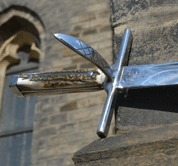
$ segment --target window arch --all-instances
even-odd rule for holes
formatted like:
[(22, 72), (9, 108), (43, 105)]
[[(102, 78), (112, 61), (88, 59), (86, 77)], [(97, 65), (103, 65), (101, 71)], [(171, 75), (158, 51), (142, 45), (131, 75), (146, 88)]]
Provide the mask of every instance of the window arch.
[[(22, 72), (35, 72), (38, 67), (39, 58), (43, 55), (43, 43), (45, 35), (43, 25), (34, 12), (29, 12), (30, 10), (23, 7), (12, 6), (0, 14), (5, 16), (2, 22), (1, 20), (0, 31), (0, 96), (0, 157), (0, 161), (3, 165), (7, 165), (7, 158), (11, 158), (9, 159), (10, 165), (20, 165), (20, 161), (25, 161), (25, 165), (30, 165), (30, 155), (32, 135), (34, 106), (35, 97), (31, 98), (23, 98), (19, 99), (14, 96), (8, 87), (8, 81), (12, 74), (18, 74)], [(21, 153), (25, 153), (24, 158), (21, 158)]]

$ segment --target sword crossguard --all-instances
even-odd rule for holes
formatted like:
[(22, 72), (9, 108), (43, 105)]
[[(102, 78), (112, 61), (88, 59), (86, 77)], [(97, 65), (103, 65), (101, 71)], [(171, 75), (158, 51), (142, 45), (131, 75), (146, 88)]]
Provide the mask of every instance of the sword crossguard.
[(121, 45), (119, 54), (117, 59), (115, 63), (110, 67), (106, 60), (90, 46), (81, 40), (76, 38), (76, 37), (71, 36), (57, 33), (53, 35), (58, 39), (58, 40), (74, 51), (94, 64), (107, 76), (107, 80), (106, 78), (103, 85), (105, 89), (108, 94), (107, 93), (107, 98), (105, 103), (101, 117), (97, 131), (98, 137), (103, 138), (107, 136), (113, 113), (113, 109), (111, 109), (111, 108), (117, 87), (117, 85), (119, 81), (123, 67), (127, 64), (130, 50), (132, 41), (132, 37), (131, 30), (127, 28), (124, 32), (124, 34)]
[(111, 67), (112, 71), (111, 71), (113, 79), (108, 81), (109, 80), (105, 80), (104, 85), (104, 87), (108, 94), (107, 93), (107, 98), (105, 103), (101, 117), (97, 131), (98, 136), (101, 138), (103, 138), (107, 136), (113, 113), (113, 109), (111, 109), (112, 104), (116, 93), (117, 85), (119, 82), (121, 75), (123, 67), (123, 66), (127, 65), (130, 51), (132, 42), (132, 34), (130, 29), (126, 29), (124, 33), (124, 34), (121, 45), (119, 54), (117, 59), (113, 65)]

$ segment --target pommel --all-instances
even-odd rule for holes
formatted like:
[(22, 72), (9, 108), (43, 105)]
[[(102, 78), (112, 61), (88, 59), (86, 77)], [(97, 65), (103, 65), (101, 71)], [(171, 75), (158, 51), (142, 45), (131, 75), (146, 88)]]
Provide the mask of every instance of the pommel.
[(16, 75), (12, 76), (12, 77), (9, 83), (10, 90), (11, 89), (13, 91), (16, 96), (20, 97), (24, 97), (20, 90), (18, 89), (17, 85), (19, 77), (19, 75)]

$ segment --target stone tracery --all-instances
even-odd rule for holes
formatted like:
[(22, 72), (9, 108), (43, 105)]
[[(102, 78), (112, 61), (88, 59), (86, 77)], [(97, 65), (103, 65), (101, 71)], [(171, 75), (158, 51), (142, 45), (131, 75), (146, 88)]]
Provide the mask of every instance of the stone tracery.
[[(2, 18), (0, 24), (0, 78), (0, 111), (1, 109), (2, 96), (3, 92), (4, 82), (6, 71), (6, 70), (12, 66), (17, 65), (21, 62), (20, 61), (17, 55), (19, 49), (21, 49), (24, 45), (28, 45), (30, 47), (29, 58), (28, 56), (28, 61), (32, 61), (39, 62), (39, 57), (43, 56), (43, 47), (43, 43), (45, 36), (44, 28), (41, 22), (41, 20), (38, 20), (37, 17), (30, 15), (30, 12), (26, 12), (23, 10), (18, 10), (21, 9), (16, 6), (12, 6), (7, 9), (4, 12), (0, 13), (0, 17)], [(13, 28), (13, 25), (18, 24), (19, 22), (19, 27)]]

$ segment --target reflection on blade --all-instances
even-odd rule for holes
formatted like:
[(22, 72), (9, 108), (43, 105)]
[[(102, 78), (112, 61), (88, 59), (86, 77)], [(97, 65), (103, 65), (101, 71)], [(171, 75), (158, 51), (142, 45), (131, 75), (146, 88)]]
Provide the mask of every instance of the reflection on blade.
[(90, 46), (88, 44), (77, 38), (69, 35), (57, 33), (53, 35), (58, 39), (58, 40), (71, 49), (88, 60), (94, 64), (101, 70), (110, 78), (111, 78), (111, 76), (109, 72), (109, 70), (111, 70), (109, 65), (103, 57), (96, 51)]
[(123, 67), (123, 72), (120, 80), (117, 87), (118, 88), (124, 89), (129, 88), (137, 88), (150, 87), (155, 86), (153, 87), (160, 86), (177, 85), (178, 83), (178, 62), (173, 62), (169, 63), (165, 63), (157, 64), (145, 65), (129, 66)]

